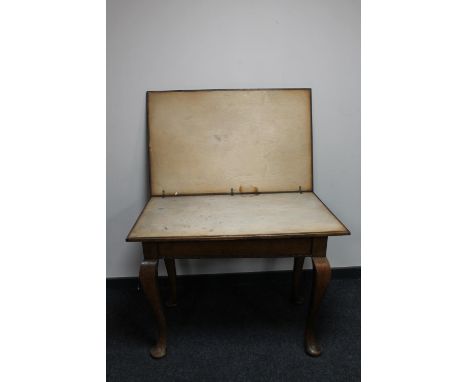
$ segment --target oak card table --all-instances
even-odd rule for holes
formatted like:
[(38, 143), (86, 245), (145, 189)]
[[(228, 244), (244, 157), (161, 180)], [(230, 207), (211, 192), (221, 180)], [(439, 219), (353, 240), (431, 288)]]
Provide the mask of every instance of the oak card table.
[(294, 257), (293, 276), (293, 302), (303, 302), (299, 288), (304, 259), (311, 256), (313, 267), (313, 287), (305, 332), (305, 349), (308, 355), (319, 356), (322, 350), (316, 338), (315, 323), (320, 303), (332, 274), (326, 255), (328, 236), (349, 235), (349, 231), (313, 192), (312, 155), (311, 89), (252, 89), (243, 90), (151, 91), (147, 94), (147, 123), (148, 131), (151, 196), (128, 236), (126, 241), (142, 243), (144, 257), (140, 269), (140, 282), (155, 314), (158, 331), (158, 340), (149, 353), (155, 358), (166, 356), (167, 332), (158, 284), (158, 264), (160, 259), (164, 259), (170, 285), (170, 295), (166, 306), (176, 306), (176, 274), (175, 259), (281, 257)]

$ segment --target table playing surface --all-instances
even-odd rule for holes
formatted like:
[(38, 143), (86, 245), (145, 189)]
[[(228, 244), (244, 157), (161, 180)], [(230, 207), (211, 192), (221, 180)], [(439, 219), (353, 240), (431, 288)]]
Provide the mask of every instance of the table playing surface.
[(350, 234), (346, 228), (328, 209), (314, 193), (310, 192), (293, 193), (214, 195), (152, 197), (147, 204), (128, 237), (128, 241), (157, 240), (209, 239), (246, 237), (303, 236), (322, 236), (343, 235)]

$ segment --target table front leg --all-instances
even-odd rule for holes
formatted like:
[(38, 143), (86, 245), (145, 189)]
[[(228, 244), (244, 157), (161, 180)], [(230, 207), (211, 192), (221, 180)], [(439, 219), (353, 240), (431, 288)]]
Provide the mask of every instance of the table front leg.
[(168, 276), (169, 285), (170, 291), (170, 296), (168, 300), (166, 302), (166, 306), (169, 307), (175, 307), (177, 304), (176, 280), (176, 271), (175, 260), (170, 258), (165, 258), (164, 260)]
[(321, 347), (316, 338), (316, 324), (319, 307), (326, 289), (331, 278), (331, 270), (329, 262), (325, 257), (326, 253), (327, 237), (323, 238), (318, 238), (314, 239), (312, 252), (313, 274), (313, 286), (309, 310), (307, 319), (305, 335), (305, 349), (306, 353), (312, 356), (319, 356), (321, 353)]
[(140, 278), (140, 282), (154, 312), (158, 329), (159, 336), (155, 346), (153, 346), (150, 351), (153, 358), (161, 358), (166, 355), (167, 339), (167, 330), (165, 317), (162, 309), (158, 281), (158, 260), (145, 260), (141, 263), (139, 276)]

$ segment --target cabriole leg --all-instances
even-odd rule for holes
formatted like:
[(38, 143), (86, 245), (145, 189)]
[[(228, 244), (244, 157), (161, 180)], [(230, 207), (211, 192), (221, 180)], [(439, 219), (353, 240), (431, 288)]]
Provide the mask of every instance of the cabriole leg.
[(327, 236), (323, 238), (314, 238), (312, 253), (313, 273), (313, 286), (309, 310), (307, 319), (305, 335), (305, 349), (306, 353), (312, 356), (319, 356), (322, 351), (316, 337), (316, 322), (320, 304), (322, 300), (323, 296), (331, 278), (331, 269), (329, 263), (325, 256), (326, 254)]
[(155, 358), (161, 358), (166, 355), (167, 339), (167, 331), (165, 317), (162, 309), (158, 283), (158, 260), (145, 260), (141, 263), (139, 276), (140, 278), (140, 282), (154, 312), (159, 336), (155, 345), (150, 349), (151, 356)]

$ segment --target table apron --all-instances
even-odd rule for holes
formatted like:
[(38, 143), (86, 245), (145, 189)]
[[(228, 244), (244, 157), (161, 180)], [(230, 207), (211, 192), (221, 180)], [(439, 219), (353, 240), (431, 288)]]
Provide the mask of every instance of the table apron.
[(191, 241), (169, 242), (160, 242), (152, 244), (158, 246), (152, 253), (159, 258), (257, 258), (280, 257), (310, 256), (312, 252), (313, 238), (288, 238), (286, 239), (264, 239), (217, 241)]

